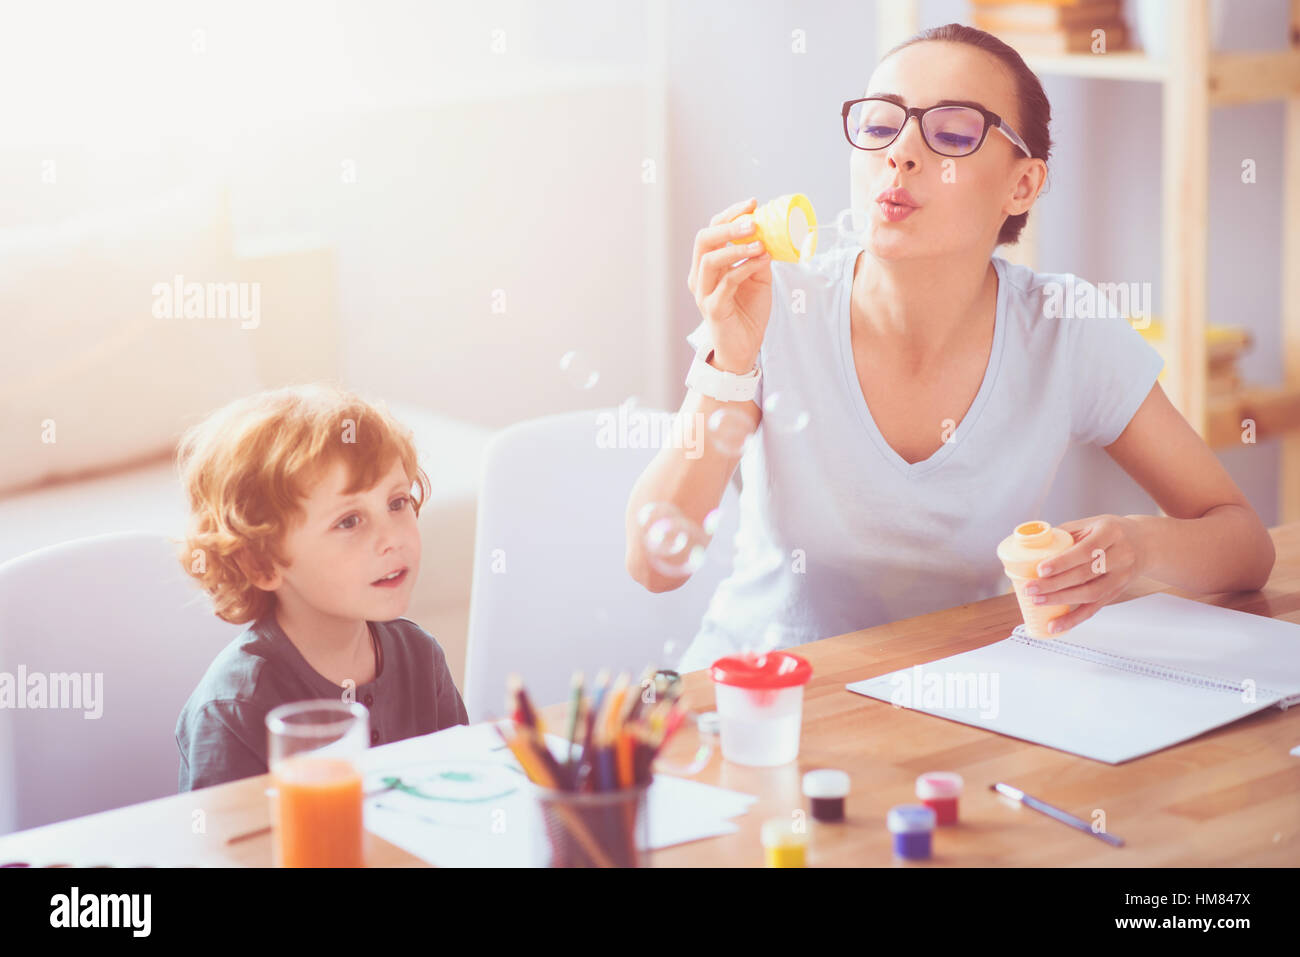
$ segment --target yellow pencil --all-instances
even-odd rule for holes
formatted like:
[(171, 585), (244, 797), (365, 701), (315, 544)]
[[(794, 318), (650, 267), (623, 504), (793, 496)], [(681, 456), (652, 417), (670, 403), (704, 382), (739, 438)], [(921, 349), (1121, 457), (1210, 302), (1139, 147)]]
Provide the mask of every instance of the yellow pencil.
[(624, 672), (619, 675), (615, 685), (611, 692), (607, 705), (604, 724), (604, 741), (613, 744), (617, 738), (618, 724), (622, 715), (622, 708), (630, 679), (628, 672)]

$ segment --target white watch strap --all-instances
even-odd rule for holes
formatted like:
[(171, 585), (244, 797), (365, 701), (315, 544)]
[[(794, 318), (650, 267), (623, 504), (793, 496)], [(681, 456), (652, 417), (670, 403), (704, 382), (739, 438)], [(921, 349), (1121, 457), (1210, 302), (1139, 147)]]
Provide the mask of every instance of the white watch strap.
[(713, 351), (712, 346), (706, 346), (696, 353), (685, 382), (687, 389), (723, 401), (745, 401), (754, 399), (762, 371), (757, 366), (745, 375), (738, 375), (714, 368), (706, 361)]

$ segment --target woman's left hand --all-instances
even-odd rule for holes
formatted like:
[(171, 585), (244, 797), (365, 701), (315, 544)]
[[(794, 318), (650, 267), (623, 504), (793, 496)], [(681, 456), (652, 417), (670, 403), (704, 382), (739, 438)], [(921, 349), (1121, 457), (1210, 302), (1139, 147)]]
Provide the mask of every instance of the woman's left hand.
[(1130, 582), (1144, 574), (1147, 558), (1145, 546), (1137, 523), (1128, 517), (1107, 514), (1061, 523), (1059, 527), (1071, 533), (1075, 543), (1061, 554), (1040, 564), (1038, 580), (1029, 584), (1027, 589), (1039, 604), (1078, 604), (1073, 610), (1052, 621), (1049, 632), (1060, 634), (1084, 621), (1123, 593)]

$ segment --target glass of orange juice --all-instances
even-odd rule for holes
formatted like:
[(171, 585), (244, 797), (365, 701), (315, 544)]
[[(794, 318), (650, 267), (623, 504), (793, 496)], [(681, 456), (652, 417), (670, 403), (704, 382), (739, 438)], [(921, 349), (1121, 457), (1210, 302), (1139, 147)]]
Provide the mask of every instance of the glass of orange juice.
[(274, 866), (280, 867), (363, 867), (362, 769), (357, 761), (369, 743), (368, 710), (360, 703), (318, 698), (279, 706), (267, 714), (269, 768), (272, 778), (270, 799)]

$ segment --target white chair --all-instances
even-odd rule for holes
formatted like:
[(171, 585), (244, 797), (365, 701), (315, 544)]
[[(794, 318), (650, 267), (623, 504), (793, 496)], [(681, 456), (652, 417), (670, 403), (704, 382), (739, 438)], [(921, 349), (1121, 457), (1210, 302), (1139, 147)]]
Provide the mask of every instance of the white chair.
[(173, 731), (182, 706), (217, 653), (244, 629), (217, 619), (206, 596), (184, 573), (166, 536), (147, 533), (114, 533), (50, 546), (0, 564), (0, 672), (44, 676), (52, 690), (59, 674), (83, 676), (64, 685), (94, 695), (96, 674), (102, 674), (102, 700), (59, 710), (51, 694), (44, 709), (0, 707), (0, 834), (177, 793), (179, 757)]
[(514, 425), (497, 434), (485, 452), (479, 499), (464, 697), (471, 722), (504, 714), (507, 674), (518, 672), (538, 706), (567, 700), (573, 670), (583, 669), (589, 690), (598, 669), (629, 670), (636, 680), (646, 664), (665, 665), (665, 644), (673, 641), (679, 658), (694, 637), (716, 586), (730, 571), (739, 493), (729, 482), (722, 504), (722, 520), (707, 551), (707, 561), (678, 589), (656, 594), (634, 581), (626, 570), (624, 514), (631, 489), (657, 448), (602, 448), (598, 438), (617, 410), (604, 409), (554, 415)]

